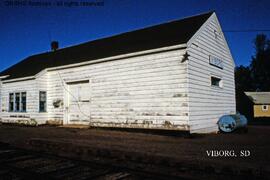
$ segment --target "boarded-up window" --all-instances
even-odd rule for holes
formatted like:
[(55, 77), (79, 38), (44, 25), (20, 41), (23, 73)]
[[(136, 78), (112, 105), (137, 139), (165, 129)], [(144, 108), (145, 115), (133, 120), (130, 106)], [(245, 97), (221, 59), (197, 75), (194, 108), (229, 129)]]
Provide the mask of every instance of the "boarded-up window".
[(47, 111), (46, 104), (47, 104), (46, 91), (40, 91), (39, 94), (39, 111), (42, 112), (46, 112)]

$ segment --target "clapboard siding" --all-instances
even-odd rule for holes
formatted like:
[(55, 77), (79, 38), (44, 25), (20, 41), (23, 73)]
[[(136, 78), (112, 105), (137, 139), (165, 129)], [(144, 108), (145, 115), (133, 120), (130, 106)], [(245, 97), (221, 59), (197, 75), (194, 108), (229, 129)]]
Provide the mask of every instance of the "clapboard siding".
[[(212, 132), (218, 130), (216, 123), (221, 116), (225, 114), (235, 113), (234, 71), (234, 64), (229, 51), (226, 45), (226, 41), (221, 33), (218, 21), (215, 14), (209, 18), (204, 27), (199, 32), (199, 33), (187, 49), (190, 56), (188, 63), (188, 91), (189, 113), (189, 123), (191, 132)], [(209, 64), (209, 55), (222, 59), (224, 68), (222, 69), (217, 68)], [(223, 82), (223, 88), (211, 87), (211, 75), (220, 76)], [(214, 33), (217, 32), (217, 37)]]
[(2, 91), (2, 82), (0, 79), (0, 122), (2, 118), (2, 106), (4, 106), (4, 104), (2, 103), (4, 103), (2, 99), (3, 98), (2, 93), (3, 89)]
[[(48, 91), (47, 86), (48, 88), (48, 74), (45, 69), (45, 71), (43, 71), (37, 75), (36, 80), (36, 84), (37, 90), (36, 88), (38, 100), (37, 103), (37, 110), (39, 113), (39, 92), (42, 91), (46, 91), (46, 92)], [(48, 119), (48, 109), (46, 112), (42, 112), (37, 114), (36, 116), (36, 120), (37, 119), (39, 124), (43, 124), (47, 123)], [(48, 100), (48, 97), (47, 98)]]
[[(108, 57), (89, 62), (45, 69), (37, 74), (34, 80), (30, 80), (0, 84), (0, 104), (1, 118), (6, 120), (15, 115), (25, 115), (30, 119), (34, 119), (40, 124), (51, 122), (57, 122), (81, 124), (88, 124), (96, 126), (154, 128), (167, 129), (188, 130), (192, 133), (205, 133), (217, 131), (217, 121), (222, 115), (235, 113), (234, 63), (215, 13), (209, 18), (186, 44), (168, 47), (129, 54), (123, 54), (118, 57)], [(27, 113), (11, 113), (7, 111), (8, 105), (8, 93), (17, 91), (27, 91)], [(47, 91), (47, 112), (39, 113), (39, 91)], [(209, 55), (216, 57), (223, 60), (223, 70), (209, 64)], [(220, 88), (211, 86), (211, 76), (219, 76), (222, 80), (224, 85)], [(59, 107), (55, 106), (55, 102), (61, 102)], [(76, 101), (76, 97), (81, 100)], [(187, 53), (188, 57), (183, 55)]]
[(188, 123), (187, 82), (187, 68), (186, 63), (181, 62), (185, 50), (175, 50), (170, 51), (118, 60), (79, 67), (59, 70), (55, 71), (49, 71), (48, 98), (49, 119), (64, 117), (66, 104), (61, 108), (55, 109), (51, 104), (54, 98), (63, 98), (69, 92), (65, 92), (67, 87), (66, 83), (88, 79), (90, 80), (90, 84), (89, 95), (91, 99), (90, 107), (91, 113), (89, 123), (100, 126), (114, 126), (129, 127), (130, 125), (139, 127), (166, 128), (168, 123), (179, 129), (183, 128), (187, 130)]
[[(3, 83), (1, 89), (1, 117), (3, 122), (17, 122), (23, 120), (31, 120), (31, 119), (35, 121), (39, 124), (45, 124), (48, 118), (47, 113), (40, 113), (39, 110), (39, 91), (47, 91), (47, 76), (48, 76), (46, 72), (41, 72), (37, 77), (36, 79), (13, 82)], [(27, 93), (26, 102), (27, 100), (26, 107), (26, 112), (9, 112), (9, 93), (14, 93), (16, 92), (25, 92)]]
[[(2, 110), (1, 114), (3, 123), (4, 122), (6, 122), (20, 120), (19, 116), (23, 116), (23, 117), (28, 119), (33, 118), (31, 119), (36, 119), (37, 111), (37, 103), (38, 99), (37, 98), (36, 85), (36, 81), (34, 80), (27, 80), (25, 81), (16, 82), (8, 83), (3, 83), (1, 90), (2, 104)], [(27, 102), (26, 111), (28, 112), (8, 112), (9, 110), (9, 93), (14, 93), (16, 92), (26, 92), (27, 94)], [(10, 118), (12, 117), (19, 117), (17, 118)]]

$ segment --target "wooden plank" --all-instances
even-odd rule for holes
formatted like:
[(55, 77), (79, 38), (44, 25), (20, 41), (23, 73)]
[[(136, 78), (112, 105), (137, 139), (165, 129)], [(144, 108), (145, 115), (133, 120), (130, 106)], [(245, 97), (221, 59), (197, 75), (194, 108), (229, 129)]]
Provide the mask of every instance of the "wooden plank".
[[(208, 23), (198, 36), (194, 40), (194, 44), (199, 46), (192, 45), (187, 50), (190, 54), (188, 65), (188, 90), (189, 112), (189, 119), (191, 132), (210, 132), (217, 129), (216, 123), (220, 116), (230, 113), (235, 113), (235, 103), (234, 80), (234, 66), (230, 54), (227, 49), (225, 39), (221, 36), (215, 37), (214, 31), (219, 31), (218, 23), (214, 17), (211, 17), (208, 21)], [(210, 77), (213, 74), (221, 76), (223, 83), (223, 88), (216, 88), (211, 86)], [(224, 68), (220, 69), (209, 65), (209, 55), (222, 59), (223, 61)]]

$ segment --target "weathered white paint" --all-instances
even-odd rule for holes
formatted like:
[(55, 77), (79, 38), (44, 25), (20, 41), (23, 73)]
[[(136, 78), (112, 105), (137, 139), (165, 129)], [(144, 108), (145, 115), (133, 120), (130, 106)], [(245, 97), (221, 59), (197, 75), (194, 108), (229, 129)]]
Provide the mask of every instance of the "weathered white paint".
[(83, 81), (85, 82), (68, 83), (68, 88), (66, 92), (64, 93), (67, 93), (67, 97), (68, 105), (67, 103), (68, 108), (67, 119), (67, 124), (83, 124), (81, 123), (89, 124), (90, 114), (91, 111), (90, 106), (90, 100), (91, 96), (90, 89), (89, 81)]
[[(74, 115), (74, 110), (83, 117), (83, 122), (78, 123), (86, 123), (88, 110), (83, 107), (69, 106), (71, 94), (76, 97), (76, 87), (72, 87), (69, 83), (88, 79), (90, 81), (89, 86), (85, 86), (82, 93), (90, 96), (90, 108), (88, 124), (102, 126), (140, 127), (163, 128), (188, 129), (187, 120), (188, 116), (187, 111), (187, 96), (185, 90), (187, 86), (186, 81), (186, 63), (181, 63), (182, 57), (186, 50), (174, 50), (139, 56), (113, 61), (72, 68), (49, 71), (48, 102), (49, 119), (60, 118), (68, 118), (63, 122), (70, 123), (70, 113)], [(58, 98), (64, 96), (64, 107), (56, 109), (51, 105), (54, 98)], [(83, 85), (78, 82), (77, 84)]]
[[(8, 121), (22, 118), (35, 119), (40, 125), (49, 122), (62, 122), (66, 124), (88, 124), (94, 126), (129, 127), (188, 130), (192, 132), (212, 132), (217, 130), (216, 123), (219, 117), (225, 114), (235, 113), (234, 70), (234, 63), (227, 44), (215, 14), (213, 14), (192, 38), (185, 44), (144, 51), (89, 61), (81, 63), (45, 69), (33, 77), (28, 77), (4, 81), (0, 86), (1, 121)], [(27, 91), (27, 113), (22, 113), (7, 112), (8, 104), (8, 94), (15, 91)], [(39, 91), (47, 91), (47, 112), (39, 113)], [(223, 60), (223, 70), (209, 64), (209, 55)], [(220, 77), (223, 84), (222, 88), (212, 87), (210, 83), (211, 75)], [(187, 61), (182, 62), (183, 56), (186, 52), (190, 55)], [(62, 102), (59, 107), (53, 106), (56, 101)]]
[[(213, 14), (188, 44), (187, 50), (190, 55), (188, 65), (188, 86), (189, 118), (190, 131), (193, 133), (197, 132), (201, 133), (206, 132), (213, 132), (218, 130), (217, 123), (218, 120), (222, 115), (227, 114), (235, 113), (236, 109), (235, 104), (234, 66), (234, 62), (221, 29), (220, 25), (215, 14)], [(209, 64), (209, 57), (210, 55), (223, 60), (223, 69), (218, 68)], [(210, 75), (221, 77), (224, 86), (221, 88), (211, 86)]]
[(0, 122), (2, 119), (2, 112), (1, 114), (2, 110), (2, 106), (4, 106), (4, 104), (2, 100), (2, 82), (0, 78)]
[[(28, 121), (30, 120), (35, 121), (40, 124), (43, 124), (47, 122), (48, 116), (46, 112), (42, 113), (39, 112), (39, 91), (47, 91), (47, 78), (48, 74), (44, 73), (35, 79), (28, 78), (20, 79), (23, 81), (7, 81), (1, 82), (1, 86), (0, 90), (1, 94), (1, 114), (0, 112), (2, 122), (9, 122)], [(27, 93), (26, 102), (27, 100), (26, 107), (26, 112), (9, 112), (9, 93), (15, 93), (17, 92), (25, 92)]]

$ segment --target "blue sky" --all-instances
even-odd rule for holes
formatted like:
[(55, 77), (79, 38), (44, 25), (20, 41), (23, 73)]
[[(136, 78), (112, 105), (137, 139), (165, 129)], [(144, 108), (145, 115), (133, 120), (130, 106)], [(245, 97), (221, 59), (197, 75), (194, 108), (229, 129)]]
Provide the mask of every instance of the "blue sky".
[[(7, 1), (1, 0), (0, 3), (0, 71), (10, 66), (31, 55), (48, 51), (50, 50), (50, 41), (55, 40), (59, 41), (61, 47), (65, 47), (96, 39), (140, 28), (205, 12), (215, 10), (219, 18), (221, 24), (224, 31), (229, 30), (264, 29), (270, 29), (270, 0), (170, 0), (104, 0), (104, 6), (94, 7), (58, 7), (53, 4), (47, 7), (43, 6), (7, 6)], [(225, 35), (234, 58), (237, 65), (248, 65), (254, 50), (252, 42), (258, 32), (230, 33), (225, 31)], [(32, 2), (48, 2), (55, 3), (55, 0), (32, 0)], [(85, 0), (83, 1), (94, 2), (99, 0)], [(71, 0), (60, 0), (58, 1), (71, 2)], [(264, 32), (269, 37), (270, 39), (270, 32)], [(73, 1), (81, 2), (81, 0), (72, 0)]]

